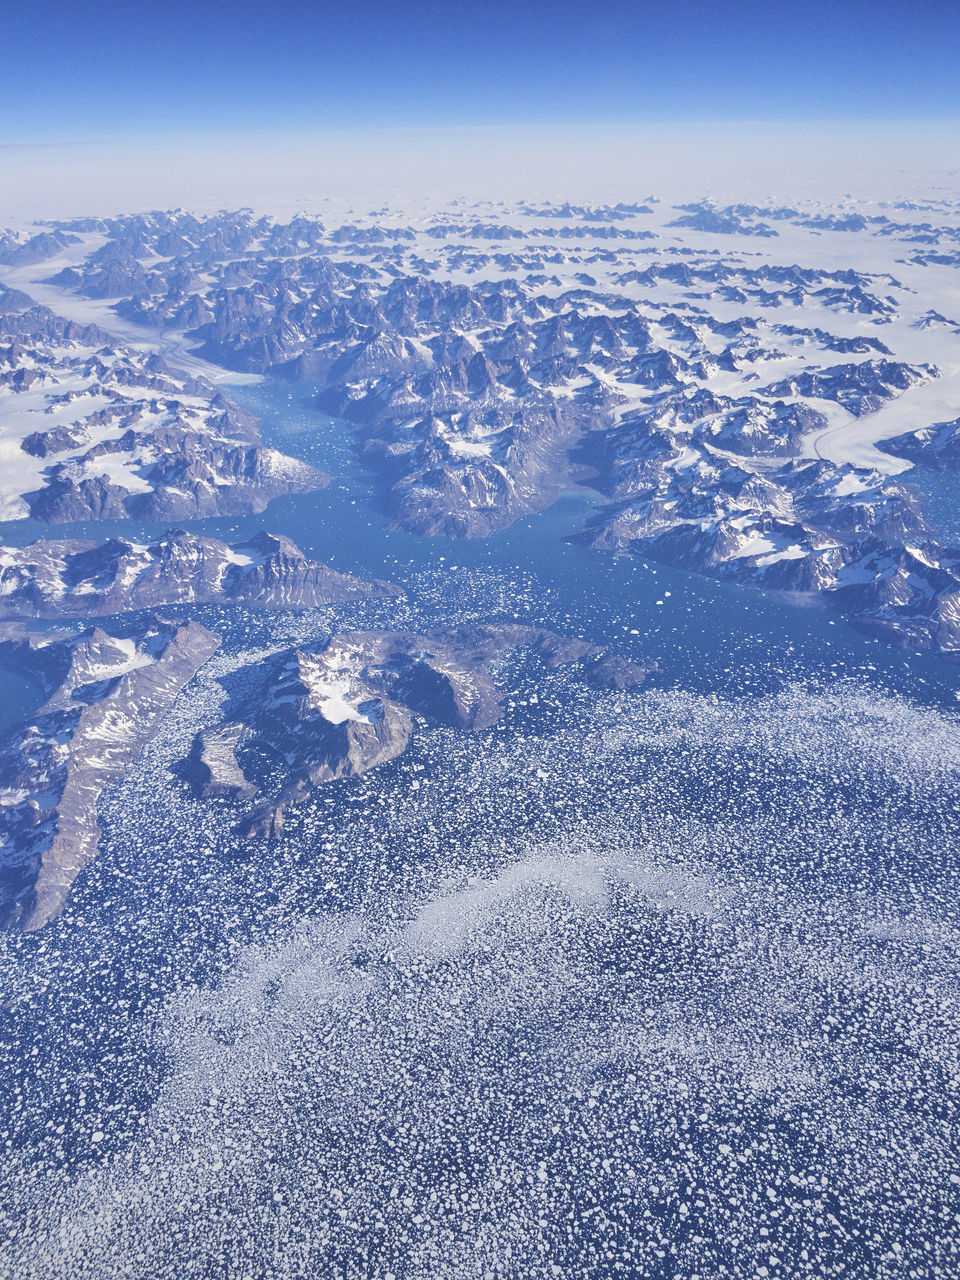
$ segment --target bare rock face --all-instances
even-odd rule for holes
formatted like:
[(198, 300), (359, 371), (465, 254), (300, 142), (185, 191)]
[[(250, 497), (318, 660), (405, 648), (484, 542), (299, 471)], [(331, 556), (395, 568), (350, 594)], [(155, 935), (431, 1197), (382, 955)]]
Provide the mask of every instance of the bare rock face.
[(245, 835), (278, 833), (286, 809), (307, 797), (312, 786), (363, 773), (396, 757), (408, 746), (416, 716), (470, 732), (492, 726), (501, 716), (501, 697), (488, 667), (506, 651), (524, 648), (551, 666), (597, 658), (601, 647), (576, 639), (567, 639), (533, 626), (464, 626), (418, 634), (407, 632), (345, 632), (333, 636), (319, 649), (290, 649), (271, 662), (258, 689), (236, 707), (231, 719), (199, 734), (182, 769), (200, 794), (244, 798), (256, 790), (238, 762), (237, 748), (247, 742), (283, 762), (291, 783), (278, 800), (265, 800), (240, 825)]
[(47, 618), (110, 615), (132, 610), (195, 603), (241, 604), (249, 608), (302, 609), (342, 601), (401, 594), (400, 588), (385, 581), (366, 581), (307, 558), (291, 539), (262, 532), (248, 541), (229, 545), (220, 540), (174, 529), (149, 545), (116, 538), (100, 543), (64, 540), (41, 541), (21, 549), (0, 547), (0, 618)]
[(639, 664), (617, 655), (602, 655), (588, 664), (586, 672), (587, 681), (594, 687), (602, 690), (621, 691), (643, 684), (657, 667), (656, 662), (648, 665)]
[(251, 800), (258, 790), (247, 781), (236, 758), (236, 748), (243, 729), (241, 724), (233, 722), (202, 731), (196, 735), (188, 758), (183, 767), (183, 776), (188, 779), (203, 798), (222, 797), (237, 800)]
[(918, 465), (941, 471), (960, 473), (960, 417), (950, 421), (938, 422), (879, 442), (878, 447), (884, 451)]
[(107, 631), (95, 628), (67, 641), (18, 643), (9, 656), (34, 669), (50, 690), (50, 696), (33, 721), (12, 732), (0, 746), (0, 926), (36, 930), (59, 914), (78, 874), (96, 856), (99, 834), (96, 803), (103, 788), (121, 777), (126, 766), (143, 750), (181, 690), (218, 647), (220, 638), (195, 622), (177, 623), (153, 615), (144, 619), (133, 629)]

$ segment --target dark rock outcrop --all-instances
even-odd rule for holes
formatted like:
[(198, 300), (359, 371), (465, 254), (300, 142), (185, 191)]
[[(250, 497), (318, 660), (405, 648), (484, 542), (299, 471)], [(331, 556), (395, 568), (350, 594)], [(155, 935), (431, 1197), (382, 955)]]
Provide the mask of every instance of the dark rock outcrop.
[(213, 538), (174, 529), (149, 545), (116, 538), (100, 543), (64, 540), (39, 541), (24, 548), (0, 547), (0, 618), (41, 618), (105, 616), (133, 610), (196, 603), (241, 604), (248, 608), (303, 609), (342, 601), (401, 594), (400, 588), (388, 582), (363, 580), (307, 558), (289, 538), (262, 532), (248, 541), (230, 545)]
[(279, 797), (266, 799), (240, 824), (243, 834), (276, 834), (282, 826), (284, 811), (308, 796), (313, 786), (363, 773), (399, 755), (410, 742), (415, 716), (470, 732), (491, 727), (501, 716), (501, 696), (488, 667), (507, 650), (524, 649), (551, 667), (595, 657), (602, 651), (598, 646), (525, 625), (490, 625), (426, 632), (345, 632), (334, 635), (319, 649), (292, 649), (274, 658), (254, 692), (235, 706), (226, 721), (200, 733), (182, 770), (200, 793), (245, 797), (255, 782), (245, 777), (237, 756), (237, 746), (247, 741), (280, 762), (289, 781)]
[(134, 629), (91, 630), (70, 640), (7, 645), (4, 657), (31, 668), (47, 686), (51, 696), (31, 722), (11, 732), (0, 746), (0, 786), (4, 791), (0, 814), (0, 926), (29, 930), (39, 928), (60, 913), (76, 877), (96, 854), (99, 835), (97, 804), (101, 789), (120, 778), (126, 766), (141, 752), (182, 689), (219, 646), (219, 638), (195, 622), (181, 624), (150, 615)]

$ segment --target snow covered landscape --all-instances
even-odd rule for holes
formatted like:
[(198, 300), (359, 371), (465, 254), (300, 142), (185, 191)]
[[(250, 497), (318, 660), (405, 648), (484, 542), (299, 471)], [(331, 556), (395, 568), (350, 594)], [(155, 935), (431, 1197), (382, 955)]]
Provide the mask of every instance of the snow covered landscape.
[[(352, 216), (155, 213), (24, 226), (0, 235), (1, 660), (39, 690), (25, 721), (7, 720), (0, 760), (0, 890), (10, 1165), (0, 1269), (11, 1276), (173, 1275), (187, 1256), (196, 1275), (475, 1276), (938, 1276), (953, 1266), (954, 992), (960, 791), (957, 754), (960, 630), (960, 522), (942, 521), (960, 464), (960, 197), (886, 203), (675, 204), (655, 198), (609, 204), (468, 203)], [(256, 1204), (274, 1225), (266, 1243), (241, 1225)], [(77, 1001), (94, 1002), (74, 1031), (62, 1018)]]
[[(952, 281), (960, 255), (960, 209), (949, 200), (881, 202), (874, 208), (688, 204), (678, 208), (654, 199), (617, 205), (485, 204), (365, 217), (333, 228), (306, 214), (284, 223), (246, 213), (198, 217), (185, 213), (74, 220), (8, 234), (3, 254), (18, 289), (33, 289), (94, 341), (97, 324), (214, 368), (309, 383), (321, 408), (352, 423), (360, 458), (376, 475), (382, 503), (402, 527), (420, 533), (480, 536), (546, 507), (562, 492), (584, 485), (607, 499), (582, 535), (594, 546), (645, 555), (738, 582), (815, 597), (891, 640), (951, 652), (957, 649), (957, 556), (926, 520), (909, 469), (951, 469), (950, 432), (960, 398), (960, 327)], [(53, 371), (22, 352), (7, 378), (6, 447), (23, 459), (10, 472), (12, 510), (56, 520), (130, 515), (153, 520), (256, 509), (272, 495), (324, 483), (315, 467), (233, 440), (253, 423), (207, 384), (164, 381), (157, 353), (139, 357), (142, 375), (125, 366), (124, 387), (146, 383), (179, 398), (130, 401), (111, 364), (88, 348), (68, 357), (70, 389), (47, 389)], [(8, 314), (22, 330), (33, 313), (8, 302)]]

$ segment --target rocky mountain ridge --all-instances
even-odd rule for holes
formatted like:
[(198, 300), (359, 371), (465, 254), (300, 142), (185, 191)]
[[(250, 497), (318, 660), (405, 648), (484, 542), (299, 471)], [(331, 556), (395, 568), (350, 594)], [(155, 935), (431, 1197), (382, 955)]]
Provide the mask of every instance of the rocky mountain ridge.
[(95, 326), (78, 326), (33, 303), (28, 296), (0, 288), (0, 443), (6, 465), (0, 483), (0, 516), (9, 520), (28, 516), (47, 523), (131, 517), (150, 522), (260, 511), (272, 497), (322, 488), (330, 479), (320, 471), (261, 443), (256, 420), (202, 380), (177, 373), (160, 357), (116, 343)]
[[(873, 464), (823, 457), (820, 442), (840, 440), (942, 376), (934, 359), (918, 359), (914, 331), (946, 333), (950, 322), (896, 271), (923, 269), (887, 254), (891, 270), (865, 270), (785, 248), (829, 236), (950, 245), (958, 239), (947, 208), (931, 207), (927, 223), (905, 222), (895, 204), (872, 211), (697, 201), (671, 209), (651, 201), (602, 206), (522, 202), (439, 209), (419, 219), (373, 215), (338, 227), (306, 214), (282, 223), (244, 211), (199, 217), (181, 211), (50, 225), (52, 234), (83, 239), (73, 266), (51, 277), (59, 289), (104, 301), (145, 330), (185, 331), (202, 355), (223, 365), (317, 383), (320, 406), (352, 424), (359, 455), (376, 476), (377, 500), (401, 527), (420, 534), (483, 536), (550, 505), (559, 493), (586, 481), (609, 501), (583, 536), (593, 546), (636, 552), (763, 589), (801, 591), (841, 608), (831, 563), (851, 565), (883, 544), (888, 561), (930, 540), (913, 490), (888, 475), (876, 450)], [(880, 447), (900, 458), (951, 466), (949, 422), (889, 440)], [(929, 552), (938, 565), (951, 557), (941, 548)]]
[(289, 538), (262, 532), (247, 541), (231, 544), (182, 530), (173, 530), (151, 543), (139, 543), (116, 537), (102, 543), (80, 540), (44, 540), (19, 549), (0, 545), (0, 618), (41, 618), (105, 616), (134, 610), (197, 603), (241, 604), (248, 608), (302, 609), (343, 601), (402, 594), (400, 588), (388, 582), (363, 580), (307, 558)]
[(96, 809), (101, 789), (120, 778), (127, 764), (140, 753), (183, 688), (218, 647), (220, 639), (196, 622), (178, 623), (153, 615), (131, 628), (92, 629), (68, 640), (34, 641), (3, 645), (2, 657), (29, 669), (45, 683), (50, 696), (30, 723), (11, 732), (0, 745), (0, 927), (38, 929), (60, 913), (75, 879), (95, 855), (100, 834)]
[(648, 670), (623, 660), (603, 656), (603, 647), (580, 640), (565, 638), (541, 628), (512, 624), (466, 626), (426, 632), (342, 632), (315, 648), (295, 648), (270, 660), (256, 688), (229, 711), (225, 720), (198, 733), (183, 771), (202, 796), (219, 795), (246, 802), (259, 794), (257, 779), (246, 772), (237, 751), (252, 745), (281, 764), (288, 781), (277, 796), (265, 798), (241, 823), (242, 833), (275, 835), (281, 830), (286, 810), (307, 798), (316, 785), (361, 774), (398, 756), (408, 746), (416, 717), (468, 732), (489, 728), (500, 719), (502, 694), (490, 667), (508, 651), (522, 649), (549, 666), (583, 662), (584, 677), (599, 687), (621, 687), (642, 682)]

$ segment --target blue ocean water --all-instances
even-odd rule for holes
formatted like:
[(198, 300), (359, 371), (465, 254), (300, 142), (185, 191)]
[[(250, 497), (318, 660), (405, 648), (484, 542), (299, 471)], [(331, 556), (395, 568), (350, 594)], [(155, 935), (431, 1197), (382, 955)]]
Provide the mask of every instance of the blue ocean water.
[[(225, 641), (144, 756), (101, 799), (102, 846), (58, 921), (36, 934), (0, 938), (0, 1142), (8, 1143), (0, 1205), (0, 1276), (339, 1276), (354, 1280), (793, 1277), (882, 1280), (955, 1274), (960, 1253), (956, 1159), (960, 890), (960, 670), (878, 644), (829, 615), (630, 557), (610, 557), (565, 541), (591, 513), (590, 492), (569, 493), (549, 510), (485, 540), (420, 539), (390, 528), (351, 449), (349, 428), (315, 411), (308, 388), (268, 382), (235, 393), (262, 417), (267, 441), (332, 473), (327, 491), (273, 502), (261, 516), (196, 523), (231, 540), (270, 528), (343, 571), (393, 578), (409, 589), (409, 600), (364, 603), (329, 615), (273, 618), (209, 608), (195, 610)], [(290, 816), (283, 840), (243, 842), (231, 830), (238, 813), (226, 802), (198, 802), (172, 771), (247, 653), (316, 637), (327, 625), (434, 625), (463, 618), (514, 617), (599, 641), (658, 669), (639, 691), (601, 696), (565, 674), (514, 661), (503, 722), (488, 735), (419, 729), (407, 753), (364, 777), (321, 789)], [(60, 534), (146, 536), (163, 530), (124, 522), (54, 529), (19, 523), (0, 530), (7, 542)]]
[[(333, 474), (331, 486), (317, 493), (276, 499), (258, 516), (184, 522), (184, 527), (231, 540), (243, 539), (262, 529), (292, 537), (306, 553), (347, 572), (402, 581), (425, 569), (456, 573), (458, 566), (534, 576), (543, 600), (534, 618), (520, 606), (516, 617), (546, 622), (660, 666), (660, 678), (699, 690), (762, 690), (793, 678), (865, 671), (914, 696), (950, 702), (960, 690), (960, 673), (937, 659), (899, 652), (857, 633), (846, 622), (817, 607), (805, 607), (634, 557), (611, 557), (564, 541), (587, 521), (596, 498), (587, 490), (564, 495), (549, 509), (483, 539), (424, 538), (391, 528), (388, 518), (376, 509), (371, 479), (353, 454), (350, 427), (316, 409), (311, 387), (266, 379), (261, 384), (232, 387), (229, 394), (261, 418), (264, 441)], [(168, 525), (110, 521), (52, 526), (31, 521), (0, 523), (0, 538), (13, 546), (48, 537), (150, 537), (162, 533)], [(923, 488), (933, 523), (960, 538), (957, 478), (924, 473)], [(4, 672), (5, 710), (0, 723), (12, 723), (32, 696)]]
[(947, 472), (941, 472), (922, 467), (913, 467), (900, 478), (920, 492), (925, 517), (934, 530), (934, 536), (943, 544), (953, 547), (960, 546), (960, 476)]

